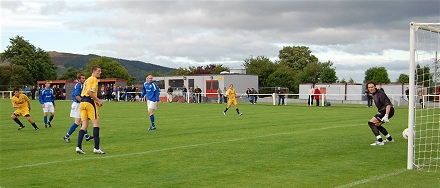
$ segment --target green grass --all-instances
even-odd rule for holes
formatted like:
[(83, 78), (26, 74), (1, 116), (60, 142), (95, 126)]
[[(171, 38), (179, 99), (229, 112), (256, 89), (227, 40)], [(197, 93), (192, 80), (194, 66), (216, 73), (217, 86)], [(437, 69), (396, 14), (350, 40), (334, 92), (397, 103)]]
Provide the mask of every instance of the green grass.
[(19, 118), (27, 127), (20, 131), (15, 130), (18, 126), (10, 119), (13, 110), (9, 99), (0, 99), (0, 187), (251, 187), (440, 187), (440, 173), (406, 170), (407, 142), (402, 138), (401, 133), (407, 125), (407, 108), (397, 108), (395, 115), (385, 126), (397, 141), (381, 147), (369, 146), (375, 139), (366, 123), (377, 111), (373, 108), (365, 108), (365, 105), (352, 105), (325, 107), (308, 107), (302, 104), (296, 104), (292, 106), (272, 106), (268, 104), (251, 105), (246, 103), (239, 103), (243, 116), (237, 116), (232, 107), (224, 117), (222, 113), (226, 105), (212, 104), (197, 104), (161, 103), (155, 112), (157, 131), (147, 131), (150, 124), (145, 103), (115, 102), (108, 102), (100, 109), (101, 127), (101, 149), (107, 152), (106, 156), (92, 154), (93, 141), (83, 143), (83, 148), (87, 154), (82, 156), (75, 152), (78, 129), (72, 136), (71, 143), (66, 143), (62, 138), (69, 128), (73, 121), (69, 116), (71, 101), (57, 101), (56, 115), (52, 123), (52, 128), (44, 129), (41, 107), (37, 101), (32, 101), (32, 117), (42, 129), (38, 131), (33, 130), (25, 118)]

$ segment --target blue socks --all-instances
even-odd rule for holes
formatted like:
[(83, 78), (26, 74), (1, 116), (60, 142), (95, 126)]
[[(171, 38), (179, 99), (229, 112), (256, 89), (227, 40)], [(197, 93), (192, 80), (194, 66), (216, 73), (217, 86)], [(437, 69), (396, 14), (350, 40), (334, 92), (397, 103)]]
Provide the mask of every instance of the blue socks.
[(151, 126), (153, 126), (154, 128), (155, 124), (155, 120), (154, 115), (153, 113), (150, 117), (150, 120), (152, 124)]
[(76, 123), (73, 123), (70, 128), (66, 136), (70, 136), (76, 129), (78, 126)]
[[(66, 135), (66, 137), (69, 137), (72, 133), (73, 135), (73, 133), (76, 129), (76, 128), (80, 126), (75, 123), (73, 123), (70, 128)], [(85, 130), (85, 135), (88, 136), (89, 136), (88, 132), (89, 131)]]
[[(44, 116), (44, 123), (45, 125), (49, 123), (48, 122), (47, 116)], [(50, 116), (49, 118), (49, 122), (51, 122), (53, 120), (54, 116)]]

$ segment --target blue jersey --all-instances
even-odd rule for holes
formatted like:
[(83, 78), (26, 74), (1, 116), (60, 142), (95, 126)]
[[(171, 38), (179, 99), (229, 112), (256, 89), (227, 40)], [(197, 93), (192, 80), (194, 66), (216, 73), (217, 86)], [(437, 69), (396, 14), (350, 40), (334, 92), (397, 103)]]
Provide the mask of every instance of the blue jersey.
[(47, 102), (52, 102), (54, 105), (54, 93), (53, 89), (48, 89), (44, 88), (45, 89), (42, 89), (39, 97), (39, 101), (42, 105), (43, 104)]
[(81, 96), (82, 88), (83, 90), (83, 85), (79, 82), (78, 81), (75, 85), (71, 96), (72, 96), (73, 100), (73, 102), (79, 103), (81, 102), (77, 100), (76, 96)]
[(150, 82), (145, 82), (143, 86), (142, 92), (141, 94), (141, 98), (144, 98), (145, 94), (147, 96), (147, 100), (155, 102), (159, 101), (159, 89), (158, 85), (154, 82), (148, 83)]

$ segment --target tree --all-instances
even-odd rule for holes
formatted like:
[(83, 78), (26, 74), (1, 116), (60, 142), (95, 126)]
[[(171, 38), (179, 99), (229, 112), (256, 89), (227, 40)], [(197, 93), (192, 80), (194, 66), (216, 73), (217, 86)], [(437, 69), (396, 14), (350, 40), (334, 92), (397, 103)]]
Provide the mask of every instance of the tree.
[(294, 47), (288, 46), (284, 46), (282, 50), (279, 51), (279, 57), (281, 66), (282, 65), (288, 66), (294, 70), (303, 70), (308, 64), (312, 63), (316, 63), (318, 62), (318, 58), (313, 55), (312, 56), (312, 52), (308, 47), (304, 46), (292, 46)]
[(10, 85), (13, 87), (20, 87), (24, 85), (29, 85), (23, 83), (31, 83), (31, 85), (34, 85), (36, 83), (32, 84), (32, 79), (33, 79), (26, 67), (19, 65), (15, 65), (17, 66), (12, 66), (12, 72), (11, 76)]
[(245, 67), (247, 74), (255, 74), (259, 76), (259, 86), (263, 87), (268, 86), (268, 82), (267, 80), (270, 75), (274, 72), (275, 72), (277, 68), (277, 64), (275, 64), (269, 60), (269, 58), (262, 56), (256, 56), (258, 57), (253, 57), (245, 59), (243, 65)]
[(430, 82), (432, 78), (432, 74), (431, 76), (430, 71), (429, 65), (425, 65), (422, 69), (419, 64), (416, 66), (417, 70), (417, 81), (418, 85), (423, 85), (424, 87), (428, 87), (430, 86)]
[(342, 83), (346, 83), (348, 82), (344, 79), (346, 78), (342, 78), (340, 81), (337, 82)]
[(409, 83), (409, 75), (405, 74), (400, 74), (398, 79), (395, 81), (398, 83)]
[(10, 84), (12, 71), (10, 66), (0, 66), (0, 89), (1, 91), (10, 90)]
[(189, 67), (189, 75), (204, 74), (219, 74), (223, 71), (227, 71), (231, 70), (227, 67), (223, 67), (223, 65), (221, 64), (211, 64), (204, 66), (200, 66), (196, 67), (192, 66)]
[(0, 59), (3, 61), (7, 60), (10, 62), (10, 66), (23, 66), (27, 70), (30, 75), (30, 79), (26, 78), (26, 83), (20, 83), (23, 84), (34, 84), (38, 81), (45, 80), (51, 80), (56, 79), (57, 74), (55, 70), (57, 70), (51, 59), (48, 53), (41, 49), (42, 48), (37, 48), (20, 36), (16, 36), (15, 38), (10, 38), (11, 45), (6, 47), (7, 48), (1, 56)]
[(356, 82), (352, 79), (354, 78), (350, 78), (348, 82), (349, 83), (354, 84)]
[(99, 58), (94, 58), (90, 59), (90, 63), (86, 65), (87, 69), (85, 71), (86, 78), (87, 77), (91, 75), (91, 69), (93, 65), (97, 65), (101, 67), (101, 69), (102, 73), (100, 78), (104, 79), (107, 78), (116, 78), (123, 79), (128, 81), (127, 84), (130, 85), (134, 83), (132, 83), (136, 78), (131, 77), (131, 76), (125, 68), (121, 66), (118, 62), (110, 59), (111, 58), (105, 57), (101, 57)]
[(80, 73), (83, 73), (84, 75), (84, 70), (80, 69), (81, 70), (74, 69), (73, 67), (69, 67), (62, 75), (57, 78), (60, 80), (68, 80), (73, 81), (77, 79), (77, 75)]
[(335, 69), (334, 69), (327, 67), (322, 71), (322, 74), (320, 80), (323, 83), (336, 83), (336, 82), (338, 79), (336, 75), (336, 73)]
[(376, 83), (382, 83), (387, 84), (391, 83), (390, 79), (389, 79), (387, 71), (385, 68), (386, 67), (371, 67), (373, 68), (369, 68), (365, 73), (365, 76), (364, 83), (367, 83), (368, 81), (372, 81)]
[(185, 68), (179, 67), (178, 69), (171, 71), (171, 74), (176, 76), (183, 75), (188, 75), (190, 74), (190, 70), (189, 70)]
[(295, 81), (294, 72), (291, 68), (287, 67), (281, 66), (276, 71), (269, 75), (267, 82), (268, 83), (267, 87), (276, 87), (280, 86), (284, 87), (293, 88), (295, 87)]

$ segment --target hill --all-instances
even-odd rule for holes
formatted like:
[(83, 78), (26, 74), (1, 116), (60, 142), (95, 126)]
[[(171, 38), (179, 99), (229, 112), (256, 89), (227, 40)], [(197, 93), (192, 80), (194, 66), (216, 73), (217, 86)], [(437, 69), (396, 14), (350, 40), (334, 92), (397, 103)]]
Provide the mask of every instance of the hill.
[[(58, 67), (57, 72), (59, 74), (63, 74), (67, 68), (71, 67), (77, 69), (86, 69), (86, 65), (89, 63), (91, 58), (102, 57), (94, 54), (85, 55), (66, 53), (59, 52), (53, 51), (49, 51), (51, 52), (47, 52), (50, 56), (56, 67)], [(127, 60), (109, 57), (111, 59), (120, 63), (128, 72), (132, 77), (136, 77), (135, 83), (144, 83), (146, 74), (153, 71), (158, 72), (167, 73), (175, 69), (167, 67), (152, 64), (139, 61)]]

